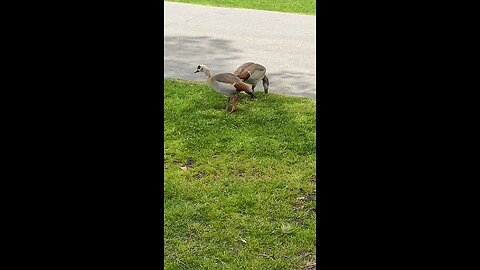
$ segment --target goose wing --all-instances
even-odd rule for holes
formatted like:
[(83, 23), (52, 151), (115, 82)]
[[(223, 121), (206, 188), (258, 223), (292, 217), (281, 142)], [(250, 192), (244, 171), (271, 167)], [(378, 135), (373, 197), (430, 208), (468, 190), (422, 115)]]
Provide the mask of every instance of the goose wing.
[(213, 75), (213, 79), (219, 82), (233, 85), (237, 91), (240, 91), (251, 92), (251, 90), (249, 86), (241, 81), (238, 77), (233, 74), (229, 73), (221, 73), (223, 74), (218, 74), (214, 76)]
[(238, 76), (239, 75), (248, 67), (254, 64), (253, 62), (249, 62), (245, 63), (238, 67), (234, 73), (234, 74)]
[(261, 78), (265, 74), (266, 70), (262, 65), (256, 64), (251, 64), (243, 69), (237, 76), (242, 80), (245, 81), (249, 79), (253, 74), (255, 74), (254, 79), (257, 80)]

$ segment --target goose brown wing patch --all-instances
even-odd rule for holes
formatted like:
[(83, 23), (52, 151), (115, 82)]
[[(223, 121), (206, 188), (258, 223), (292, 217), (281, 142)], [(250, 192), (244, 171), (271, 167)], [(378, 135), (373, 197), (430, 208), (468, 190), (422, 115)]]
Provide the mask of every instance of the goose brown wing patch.
[(241, 66), (237, 68), (237, 70), (233, 73), (238, 76), (239, 75), (248, 67), (250, 67), (248, 66), (255, 64), (252, 62), (248, 62), (241, 65)]
[(243, 80), (246, 80), (250, 77), (251, 73), (248, 73), (250, 72), (244, 70), (244, 71), (239, 74), (238, 77)]
[(237, 90), (238, 92), (243, 91), (248, 92), (246, 93), (252, 92), (252, 91), (248, 85), (242, 82), (238, 82), (240, 83), (235, 83), (234, 86)]
[(261, 66), (263, 65), (255, 64), (253, 64), (251, 65), (247, 67), (246, 67), (244, 71), (250, 71), (248, 72), (252, 73), (257, 70), (258, 71), (266, 71), (265, 67)]
[(232, 84), (241, 82), (241, 80), (236, 76), (230, 73), (221, 73), (223, 74), (218, 74), (214, 76), (213, 77), (214, 80), (224, 83), (227, 83)]

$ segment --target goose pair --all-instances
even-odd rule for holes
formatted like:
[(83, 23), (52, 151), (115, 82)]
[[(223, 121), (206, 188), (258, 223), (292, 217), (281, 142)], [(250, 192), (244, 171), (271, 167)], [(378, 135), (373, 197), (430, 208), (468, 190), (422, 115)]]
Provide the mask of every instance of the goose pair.
[(268, 94), (268, 90), (269, 82), (268, 78), (265, 74), (266, 72), (266, 68), (262, 65), (251, 62), (247, 62), (238, 67), (234, 73), (234, 75), (236, 75), (243, 81), (251, 85), (252, 85), (252, 91), (254, 91), (254, 89), (257, 83), (261, 80), (263, 81), (264, 90), (265, 94)]
[[(263, 66), (250, 62), (248, 62), (240, 66), (235, 72), (235, 74), (229, 73), (225, 73), (213, 75), (208, 67), (204, 65), (198, 65), (197, 70), (193, 73), (202, 72), (207, 76), (207, 84), (216, 91), (226, 96), (227, 97), (226, 110), (228, 111), (231, 97), (233, 96), (232, 112), (236, 112), (236, 104), (238, 97), (238, 93), (243, 91), (252, 97), (252, 99), (257, 99), (253, 93), (255, 86), (261, 78), (262, 79), (265, 91), (265, 93), (268, 93), (268, 87), (269, 83), (268, 79), (265, 75), (266, 70)], [(252, 85), (252, 89), (245, 83), (248, 83)]]

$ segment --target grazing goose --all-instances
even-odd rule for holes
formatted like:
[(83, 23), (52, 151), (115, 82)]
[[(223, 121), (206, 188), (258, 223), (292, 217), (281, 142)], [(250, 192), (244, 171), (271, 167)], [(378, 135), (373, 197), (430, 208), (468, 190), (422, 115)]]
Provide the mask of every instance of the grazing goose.
[(251, 62), (248, 62), (243, 64), (239, 67), (237, 69), (234, 73), (236, 75), (243, 81), (247, 83), (252, 85), (252, 91), (254, 91), (254, 89), (257, 83), (261, 80), (263, 81), (264, 90), (265, 94), (268, 94), (269, 81), (267, 76), (265, 75), (266, 71), (266, 68), (262, 65)]
[(207, 83), (216, 91), (226, 96), (227, 98), (226, 110), (228, 111), (229, 103), (230, 103), (230, 99), (233, 95), (233, 103), (231, 112), (236, 112), (236, 101), (238, 97), (238, 92), (244, 91), (254, 99), (256, 98), (251, 89), (236, 76), (230, 73), (225, 73), (213, 75), (208, 67), (204, 65), (199, 65), (194, 73), (201, 72), (205, 73), (207, 77)]

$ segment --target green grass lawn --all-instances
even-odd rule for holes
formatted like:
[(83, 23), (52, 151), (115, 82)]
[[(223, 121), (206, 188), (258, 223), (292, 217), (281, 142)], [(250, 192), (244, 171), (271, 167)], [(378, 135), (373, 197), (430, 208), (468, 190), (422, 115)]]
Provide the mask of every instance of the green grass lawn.
[(297, 0), (245, 0), (241, 1), (225, 0), (170, 0), (167, 2), (179, 2), (195, 4), (226, 7), (240, 8), (253, 9), (275, 11), (293, 13), (298, 13), (312, 15), (316, 15), (316, 1), (312, 0), (305, 0), (301, 1)]
[(288, 270), (299, 269), (316, 260), (316, 184), (316, 143), (315, 100), (255, 91), (258, 100), (254, 101), (242, 93), (235, 113), (229, 113), (224, 110), (226, 98), (202, 83), (165, 79), (164, 95), (164, 266), (166, 270), (181, 269), (284, 269)]

